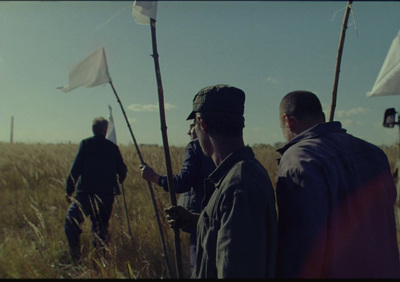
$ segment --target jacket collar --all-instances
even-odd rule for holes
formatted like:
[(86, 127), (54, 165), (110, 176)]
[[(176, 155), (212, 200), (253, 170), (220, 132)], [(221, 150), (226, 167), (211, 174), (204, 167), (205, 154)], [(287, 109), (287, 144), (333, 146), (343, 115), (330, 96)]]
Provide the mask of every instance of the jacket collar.
[(245, 146), (233, 152), (226, 157), (214, 171), (210, 174), (209, 178), (214, 184), (217, 188), (224, 177), (231, 169), (236, 163), (242, 160), (250, 159), (255, 157), (253, 150), (248, 146)]
[(100, 135), (94, 135), (93, 138), (98, 139), (103, 139), (107, 138), (103, 135), (99, 134)]
[(322, 123), (316, 125), (304, 131), (290, 141), (282, 147), (276, 150), (281, 154), (281, 155), (292, 146), (297, 143), (303, 140), (308, 139), (312, 139), (325, 134), (333, 132), (346, 132), (346, 130), (342, 128), (341, 122), (335, 121), (334, 122), (330, 122)]

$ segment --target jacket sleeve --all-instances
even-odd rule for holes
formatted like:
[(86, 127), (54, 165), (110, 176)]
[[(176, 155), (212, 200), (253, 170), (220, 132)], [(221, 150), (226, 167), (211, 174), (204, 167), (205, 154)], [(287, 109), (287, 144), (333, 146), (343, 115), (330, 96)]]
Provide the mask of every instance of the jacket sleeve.
[(84, 143), (82, 140), (79, 146), (78, 152), (71, 167), (70, 171), (67, 177), (66, 184), (66, 194), (71, 196), (74, 191), (75, 191), (76, 185), (80, 176), (82, 172), (83, 165), (84, 147)]
[[(191, 142), (186, 146), (185, 156), (179, 174), (173, 175), (173, 177), (175, 192), (179, 194), (190, 191), (190, 188), (194, 185), (198, 178), (201, 170), (201, 157), (197, 154), (192, 142)], [(160, 176), (158, 184), (163, 187), (164, 190), (168, 192), (168, 181), (166, 175)]]

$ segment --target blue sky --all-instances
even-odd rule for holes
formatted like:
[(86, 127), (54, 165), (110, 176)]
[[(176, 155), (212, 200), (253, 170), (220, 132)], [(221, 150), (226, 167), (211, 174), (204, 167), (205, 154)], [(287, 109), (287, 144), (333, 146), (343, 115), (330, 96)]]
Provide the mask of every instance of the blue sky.
[[(346, 1), (319, 2), (285, 1), (163, 1), (158, 3), (157, 22), (157, 42), (166, 109), (169, 145), (184, 146), (189, 141), (187, 134), (189, 123), (186, 118), (191, 110), (193, 97), (202, 87), (218, 83), (232, 84), (246, 92), (244, 141), (251, 145), (258, 143), (272, 144), (284, 141), (279, 125), (278, 114), (279, 102), (286, 93), (299, 89), (312, 91), (318, 95), (324, 107), (326, 116), (329, 116), (336, 60)], [(11, 117), (14, 116), (14, 142), (77, 143), (82, 139), (91, 136), (91, 122), (95, 116), (109, 117), (108, 105), (112, 106), (118, 142), (123, 145), (133, 142), (118, 103), (109, 84), (91, 88), (81, 88), (65, 93), (55, 88), (68, 84), (68, 66), (84, 58), (100, 46), (105, 48), (111, 78), (123, 104), (138, 143), (162, 145), (157, 89), (152, 54), (150, 26), (136, 24), (132, 16), (132, 1), (41, 1), (0, 1), (0, 141), (8, 142), (10, 138)], [(366, 92), (372, 88), (391, 43), (400, 28), (400, 2), (360, 2), (354, 1), (342, 57), (335, 120), (341, 121), (349, 133), (378, 145), (396, 143), (399, 130), (382, 128), (384, 109), (392, 107), (399, 108), (400, 96), (366, 97)]]

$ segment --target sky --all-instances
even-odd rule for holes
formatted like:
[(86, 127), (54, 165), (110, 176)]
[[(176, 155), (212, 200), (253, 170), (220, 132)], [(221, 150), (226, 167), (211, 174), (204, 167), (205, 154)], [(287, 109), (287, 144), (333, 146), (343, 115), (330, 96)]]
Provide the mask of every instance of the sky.
[[(247, 145), (284, 143), (278, 115), (279, 104), (284, 95), (293, 90), (306, 90), (314, 92), (320, 99), (327, 117), (330, 113), (336, 61), (341, 30), (347, 1), (159, 1), (157, 11), (156, 35), (164, 96), (168, 141), (170, 146), (184, 146), (189, 142), (187, 117), (191, 111), (193, 97), (203, 87), (220, 83), (232, 85), (246, 92), (244, 141)], [(68, 68), (100, 47), (104, 47), (110, 75), (138, 144), (162, 144), (158, 106), (158, 95), (152, 50), (150, 26), (137, 24), (132, 17), (132, 1), (0, 1), (0, 142), (10, 142), (12, 116), (14, 120), (13, 143), (79, 143), (82, 139), (92, 136), (91, 125), (94, 117), (109, 117), (109, 104), (112, 108), (118, 144), (128, 145), (133, 143), (128, 127), (110, 84), (89, 88), (79, 88), (67, 93), (56, 88), (68, 84)], [(383, 128), (382, 123), (385, 109), (393, 107), (399, 110), (400, 96), (367, 97), (366, 93), (371, 90), (391, 44), (400, 28), (400, 1), (354, 1), (348, 24), (342, 57), (334, 118), (351, 134), (377, 145), (391, 145), (398, 141), (399, 128)]]

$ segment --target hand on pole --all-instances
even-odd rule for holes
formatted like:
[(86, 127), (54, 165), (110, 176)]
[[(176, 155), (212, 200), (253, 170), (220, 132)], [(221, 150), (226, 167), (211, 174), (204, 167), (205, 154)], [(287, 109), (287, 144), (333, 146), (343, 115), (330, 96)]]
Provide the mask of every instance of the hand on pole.
[(158, 182), (160, 175), (154, 171), (152, 167), (148, 166), (145, 162), (143, 165), (142, 163), (139, 167), (141, 171), (141, 174), (142, 178), (148, 181), (151, 181), (158, 184)]
[(166, 209), (165, 208), (165, 213), (166, 211), (167, 215), (168, 222), (171, 228), (189, 229), (194, 228), (197, 226), (197, 222), (200, 214), (192, 213), (181, 206), (172, 206)]

